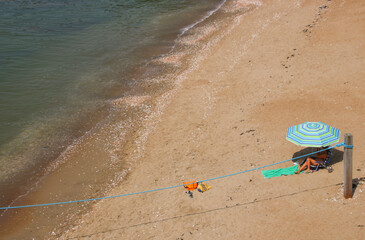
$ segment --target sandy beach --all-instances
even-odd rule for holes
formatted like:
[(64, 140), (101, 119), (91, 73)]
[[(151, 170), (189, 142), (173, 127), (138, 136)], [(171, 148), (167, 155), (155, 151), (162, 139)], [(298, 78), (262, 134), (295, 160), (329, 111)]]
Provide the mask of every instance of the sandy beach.
[[(265, 179), (259, 170), (207, 182), (212, 188), (205, 193), (194, 192), (191, 199), (183, 187), (143, 194), (98, 201), (88, 207), (86, 213), (77, 215), (67, 224), (56, 226), (48, 239), (275, 239), (365, 239), (365, 151), (362, 147), (365, 143), (365, 45), (365, 2), (358, 0), (297, 0), (293, 1), (273, 0), (234, 0), (226, 2), (222, 10), (227, 16), (224, 21), (218, 21), (213, 14), (209, 25), (195, 26), (181, 44), (196, 45), (196, 54), (165, 56), (155, 60), (172, 66), (186, 64), (185, 68), (165, 77), (168, 88), (156, 98), (144, 95), (115, 100), (112, 104), (118, 107), (128, 103), (132, 109), (152, 100), (154, 107), (140, 124), (140, 129), (133, 133), (134, 141), (119, 150), (117, 145), (115, 156), (121, 158), (130, 171), (120, 173), (123, 180), (108, 191), (107, 196), (130, 193), (178, 185), (188, 181), (197, 181), (255, 168), (289, 159), (304, 149), (285, 139), (288, 127), (307, 121), (321, 121), (341, 130), (341, 143), (346, 132), (354, 135), (353, 166), (354, 194), (352, 199), (343, 199), (343, 147), (337, 148), (334, 152), (332, 173), (324, 169), (313, 173)], [(100, 142), (102, 138), (90, 141), (90, 146), (84, 147), (85, 155), (93, 155), (87, 152)], [(291, 161), (267, 169), (294, 166)], [(205, 32), (198, 37), (194, 37), (193, 31)], [(54, 182), (59, 181), (56, 174)]]
[[(210, 36), (209, 43), (191, 63), (190, 69), (175, 79), (176, 88), (161, 96), (156, 123), (149, 134), (140, 158), (132, 163), (132, 170), (121, 184), (107, 194), (114, 195), (141, 191), (180, 184), (184, 181), (200, 180), (245, 170), (289, 159), (303, 148), (286, 141), (285, 136), (288, 127), (307, 121), (322, 121), (341, 130), (341, 142), (345, 133), (352, 133), (354, 137), (354, 160), (353, 173), (356, 185), (353, 198), (345, 200), (343, 196), (343, 147), (335, 151), (332, 173), (322, 170), (312, 173), (268, 179), (264, 178), (259, 170), (209, 182), (212, 189), (204, 193), (194, 192), (194, 198), (189, 197), (183, 188), (178, 188), (133, 196), (104, 200), (94, 204), (91, 211), (80, 218), (75, 225), (53, 233), (60, 239), (365, 239), (365, 150), (360, 147), (364, 145), (365, 63), (365, 3), (357, 0), (330, 1), (324, 0), (275, 1), (234, 1), (236, 7), (251, 7), (250, 11), (236, 16), (220, 35)], [(293, 165), (289, 162), (277, 167), (288, 167)]]

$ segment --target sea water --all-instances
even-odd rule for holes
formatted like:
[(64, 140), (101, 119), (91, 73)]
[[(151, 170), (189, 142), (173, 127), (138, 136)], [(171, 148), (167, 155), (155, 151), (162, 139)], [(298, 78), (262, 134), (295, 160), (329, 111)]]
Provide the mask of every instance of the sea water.
[[(0, 0), (0, 198), (1, 206), (14, 206), (85, 199), (102, 196), (122, 181), (131, 168), (129, 164), (141, 158), (151, 124), (150, 117), (158, 116), (162, 102), (160, 96), (167, 96), (179, 83), (180, 77), (195, 66), (200, 50), (205, 49), (215, 37), (224, 36), (230, 22), (246, 10), (245, 0), (93, 0), (67, 1), (63, 0), (13, 1)], [(55, 227), (59, 232), (73, 222), (73, 217), (88, 211), (91, 204), (72, 204), (58, 208), (25, 208), (18, 211), (0, 211), (0, 236), (12, 236), (20, 239), (31, 236), (42, 239)]]
[(123, 95), (123, 89), (130, 88), (134, 79), (128, 73), (133, 67), (146, 62), (157, 55), (166, 53), (173, 48), (176, 40), (188, 28), (198, 22), (224, 1), (218, 0), (92, 0), (25, 0), (1, 0), (0, 5), (0, 185), (7, 185), (23, 171), (42, 164), (44, 160), (56, 156), (77, 138), (81, 136), (100, 120), (102, 113), (106, 114), (105, 105), (106, 101)]

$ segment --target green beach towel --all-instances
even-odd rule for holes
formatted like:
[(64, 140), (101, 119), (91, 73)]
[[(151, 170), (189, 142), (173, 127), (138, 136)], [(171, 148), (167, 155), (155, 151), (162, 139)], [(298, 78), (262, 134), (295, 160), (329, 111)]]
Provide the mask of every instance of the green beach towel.
[(298, 172), (298, 167), (299, 166), (295, 165), (294, 166), (286, 168), (281, 168), (270, 170), (263, 170), (262, 173), (265, 178), (280, 177), (278, 176), (285, 175), (294, 175), (297, 170)]

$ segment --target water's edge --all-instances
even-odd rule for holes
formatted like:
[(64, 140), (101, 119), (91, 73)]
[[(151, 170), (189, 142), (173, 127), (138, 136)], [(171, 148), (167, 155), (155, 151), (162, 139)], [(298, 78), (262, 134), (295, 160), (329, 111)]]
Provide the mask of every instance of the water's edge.
[[(129, 74), (136, 80), (125, 94), (107, 102), (96, 112), (96, 121), (70, 144), (62, 149), (59, 155), (55, 154), (55, 160), (41, 166), (46, 170), (40, 172), (35, 184), (28, 190), (26, 195), (13, 201), (12, 205), (34, 204), (46, 201), (65, 201), (85, 198), (100, 197), (122, 181), (133, 167), (133, 163), (143, 156), (144, 144), (162, 112), (161, 105), (167, 105), (163, 100), (164, 96), (171, 93), (176, 87), (176, 81), (186, 71), (193, 68), (192, 64), (201, 51), (203, 51), (208, 42), (224, 33), (224, 27), (229, 25), (232, 19), (249, 10), (249, 5), (243, 5), (238, 9), (235, 1), (223, 1), (214, 11), (210, 11), (197, 22), (182, 30), (172, 47), (165, 52), (161, 52), (143, 64), (132, 69)], [(71, 227), (76, 219), (92, 208), (89, 203), (70, 206), (62, 206), (54, 208), (26, 209), (13, 212), (3, 212), (0, 221), (0, 225), (6, 226), (9, 231), (0, 231), (0, 235), (12, 233), (19, 237), (31, 235), (42, 238), (53, 232), (53, 237), (58, 236)], [(121, 91), (117, 86), (108, 90), (112, 97), (115, 92)], [(86, 176), (76, 178), (72, 177), (81, 173)], [(55, 186), (63, 186), (60, 191), (54, 189)], [(29, 231), (32, 227), (36, 227), (41, 226), (36, 230)], [(34, 174), (34, 170), (29, 172), (29, 176)], [(93, 176), (92, 180), (87, 176)], [(50, 224), (49, 219), (53, 219)]]

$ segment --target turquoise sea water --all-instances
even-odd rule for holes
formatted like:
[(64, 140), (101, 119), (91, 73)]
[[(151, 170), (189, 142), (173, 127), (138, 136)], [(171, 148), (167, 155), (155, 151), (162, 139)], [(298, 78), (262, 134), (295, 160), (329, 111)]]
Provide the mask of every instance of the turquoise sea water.
[(16, 175), (16, 168), (19, 162), (32, 165), (35, 158), (41, 158), (45, 153), (62, 148), (74, 138), (82, 135), (81, 126), (85, 126), (85, 117), (103, 107), (107, 99), (123, 95), (122, 87), (117, 94), (109, 95), (108, 90), (114, 87), (128, 85), (132, 80), (127, 73), (132, 68), (159, 54), (169, 51), (174, 44), (175, 39), (187, 28), (201, 19), (220, 4), (222, 0), (50, 0), (1, 0), (0, 5), (0, 183), (11, 175)]
[[(216, 26), (228, 15), (226, 6), (235, 1), (218, 0), (0, 0), (0, 206), (13, 206), (99, 197), (123, 180), (130, 167), (128, 160), (124, 161), (124, 154), (128, 154), (130, 145), (137, 146), (134, 152), (143, 148), (144, 130), (143, 121), (148, 114), (153, 114), (156, 99), (172, 87), (177, 76), (192, 65), (189, 61), (194, 59), (208, 36), (213, 36), (209, 26)], [(0, 237), (11, 235), (15, 239), (31, 238), (44, 239), (55, 227), (64, 226), (73, 221), (72, 216), (83, 213), (92, 206), (82, 204), (56, 208), (35, 208), (30, 211), (0, 211)], [(132, 99), (144, 99), (149, 99), (138, 107), (126, 102)], [(141, 127), (141, 138), (135, 137)]]

